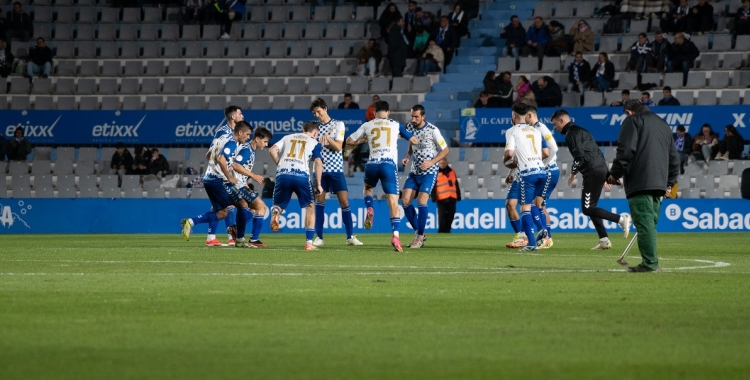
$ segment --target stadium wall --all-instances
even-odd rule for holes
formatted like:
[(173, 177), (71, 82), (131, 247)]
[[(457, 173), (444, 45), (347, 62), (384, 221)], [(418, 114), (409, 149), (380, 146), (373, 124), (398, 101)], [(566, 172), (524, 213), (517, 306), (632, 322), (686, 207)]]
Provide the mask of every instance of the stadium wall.
[[(733, 125), (739, 129), (741, 135), (747, 136), (746, 129), (750, 124), (750, 109), (746, 104), (737, 106), (704, 106), (652, 107), (654, 112), (667, 121), (673, 129), (678, 125), (683, 124), (689, 134), (694, 135), (704, 123), (710, 124), (713, 130), (723, 138), (723, 133), (725, 125)], [(511, 113), (509, 109), (484, 109), (466, 108), (461, 110), (460, 123), (460, 142), (475, 143), (505, 143), (505, 130), (511, 127)], [(621, 125), (626, 116), (623, 112), (621, 107), (571, 107), (566, 109), (575, 123), (585, 128), (591, 132), (597, 142), (617, 142)], [(540, 108), (538, 111), (540, 120), (551, 128), (550, 118), (557, 108)], [(564, 135), (555, 132), (555, 139), (559, 142), (565, 142)]]
[[(31, 199), (0, 199), (0, 234), (83, 233), (166, 233), (178, 235), (180, 231), (179, 219), (199, 215), (207, 211), (210, 205), (207, 199)], [(750, 200), (734, 199), (671, 199), (664, 202), (658, 228), (662, 232), (750, 231)], [(511, 233), (503, 200), (463, 200), (457, 204), (457, 212), (453, 224), (453, 233)], [(549, 207), (552, 227), (556, 232), (594, 232), (593, 226), (588, 218), (582, 214), (580, 200), (552, 200)], [(301, 234), (303, 218), (298, 204), (293, 200), (281, 220), (281, 233)], [(344, 234), (340, 209), (336, 200), (329, 200), (326, 209), (326, 234)], [(371, 233), (390, 233), (386, 201), (375, 201), (376, 220)], [(363, 226), (365, 211), (364, 204), (352, 206), (356, 233), (365, 233)], [(629, 210), (625, 199), (600, 201), (600, 206), (617, 213)], [(435, 203), (429, 203), (430, 213), (427, 226), (427, 233), (435, 233), (437, 227)], [(412, 231), (402, 214), (402, 232)], [(195, 233), (206, 233), (206, 224), (194, 228)], [(608, 229), (615, 231), (620, 229), (610, 222), (604, 222)], [(262, 233), (271, 233), (267, 222)]]

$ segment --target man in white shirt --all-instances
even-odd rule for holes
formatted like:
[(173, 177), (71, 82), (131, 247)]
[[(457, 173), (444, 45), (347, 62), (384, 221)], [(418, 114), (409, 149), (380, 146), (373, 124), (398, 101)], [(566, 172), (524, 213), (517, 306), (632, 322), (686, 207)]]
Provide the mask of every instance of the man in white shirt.
[(399, 135), (407, 139), (413, 144), (417, 144), (418, 140), (399, 123), (389, 118), (390, 113), (388, 102), (380, 101), (375, 104), (376, 118), (363, 124), (359, 129), (350, 135), (346, 142), (347, 146), (352, 147), (367, 142), (370, 146), (370, 155), (365, 170), (364, 186), (365, 204), (367, 208), (367, 213), (364, 224), (365, 229), (371, 229), (374, 217), (373, 200), (373, 189), (380, 181), (390, 210), (391, 224), (393, 235), (391, 243), (396, 251), (403, 252), (399, 238), (400, 216), (398, 205), (398, 169), (396, 163), (398, 159), (397, 143)]
[(535, 198), (534, 202), (540, 213), (540, 219), (543, 225), (539, 235), (540, 239), (537, 239), (539, 248), (547, 249), (553, 246), (549, 215), (546, 208), (546, 202), (554, 191), (559, 180), (560, 174), (560, 170), (556, 163), (556, 155), (558, 147), (552, 133), (547, 126), (539, 121), (536, 107), (531, 105), (527, 105), (527, 113), (525, 119), (526, 123), (534, 127), (541, 133), (542, 137), (546, 143), (550, 154), (543, 160), (546, 170), (546, 181), (541, 195)]
[(314, 166), (317, 183), (316, 193), (322, 193), (321, 178), (323, 167), (321, 152), (321, 147), (317, 140), (319, 131), (318, 122), (308, 121), (303, 126), (303, 133), (288, 135), (272, 146), (269, 152), (273, 161), (277, 165), (271, 221), (271, 228), (273, 232), (278, 232), (280, 215), (288, 205), (293, 193), (297, 195), (300, 207), (305, 210), (305, 233), (306, 237), (305, 250), (318, 250), (313, 244), (315, 217), (312, 187), (310, 181), (310, 175), (309, 162), (314, 160)]

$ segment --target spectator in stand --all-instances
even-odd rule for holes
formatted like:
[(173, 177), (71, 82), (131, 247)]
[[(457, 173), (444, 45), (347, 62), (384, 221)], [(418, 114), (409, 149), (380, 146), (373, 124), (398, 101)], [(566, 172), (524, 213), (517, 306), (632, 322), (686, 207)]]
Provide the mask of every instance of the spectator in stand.
[(203, 0), (185, 0), (182, 8), (181, 9), (182, 17), (184, 24), (188, 24), (203, 23), (203, 15), (204, 11), (203, 6)]
[(610, 104), (610, 106), (617, 107), (622, 107), (625, 102), (630, 99), (630, 91), (626, 89), (621, 91), (621, 100), (615, 101)]
[(209, 0), (204, 6), (204, 18), (206, 22), (210, 23), (219, 22), (222, 26), (222, 30), (219, 39), (230, 39), (232, 24), (236, 16), (235, 10), (224, 0)]
[(687, 22), (690, 12), (689, 6), (687, 4), (687, 0), (679, 0), (679, 5), (675, 7), (660, 20), (660, 26), (662, 31), (669, 33), (685, 32), (687, 29)]
[(675, 146), (679, 156), (680, 164), (680, 174), (684, 174), (684, 165), (689, 155), (691, 154), (693, 145), (693, 138), (688, 134), (686, 132), (684, 125), (678, 125), (676, 128), (676, 133), (674, 134)]
[(371, 78), (377, 74), (377, 67), (379, 67), (382, 56), (379, 44), (372, 38), (358, 51), (357, 56), (358, 61), (357, 74), (361, 77), (368, 76)]
[(468, 20), (470, 20), (478, 16), (479, 8), (479, 0), (460, 0), (459, 3), (464, 11)]
[(592, 78), (593, 86), (600, 92), (605, 92), (610, 91), (614, 82), (615, 70), (614, 64), (609, 59), (607, 53), (603, 52), (598, 55), (598, 61), (592, 69)]
[(0, 38), (0, 77), (7, 78), (11, 74), (13, 66), (14, 57), (9, 48), (5, 44), (3, 38)]
[(423, 11), (421, 7), (416, 7), (416, 17), (415, 26), (420, 26), (431, 35), (433, 34), (437, 26), (435, 21), (435, 17), (432, 13)]
[(555, 20), (551, 20), (548, 27), (549, 39), (545, 52), (545, 55), (549, 57), (559, 57), (564, 54), (568, 54), (570, 45), (569, 41), (569, 36), (565, 35), (563, 24)]
[(581, 19), (577, 24), (571, 28), (568, 34), (572, 36), (573, 48), (572, 52), (583, 52), (581, 53), (592, 52), (594, 49), (594, 35), (590, 27), (585, 20)]
[(408, 55), (409, 43), (408, 39), (404, 33), (403, 29), (404, 25), (404, 18), (400, 18), (390, 26), (388, 37), (389, 38), (388, 49), (388, 55), (392, 76), (395, 77), (403, 77), (403, 71), (406, 66), (406, 60)]
[(133, 158), (130, 152), (127, 150), (122, 142), (118, 142), (116, 145), (116, 150), (111, 159), (111, 165), (110, 163), (111, 170), (119, 176), (119, 180), (121, 182), (122, 176), (126, 174), (127, 169), (131, 167), (133, 163)]
[(627, 65), (628, 71), (632, 72), (641, 73), (646, 71), (646, 65), (647, 59), (651, 54), (650, 44), (645, 33), (639, 33), (637, 41), (632, 44), (630, 48), (630, 58)]
[(549, 33), (548, 28), (541, 17), (534, 17), (534, 25), (528, 29), (525, 37), (526, 43), (522, 51), (521, 55), (525, 57), (534, 54), (538, 57), (538, 69), (541, 70), (544, 54), (547, 45), (549, 41)]
[(709, 124), (703, 124), (699, 133), (694, 136), (691, 156), (689, 158), (689, 162), (693, 162), (697, 160), (703, 160), (708, 164), (711, 157), (713, 157), (718, 151), (718, 135), (714, 132)]
[(263, 186), (261, 194), (261, 198), (266, 199), (272, 199), (274, 194), (275, 182), (270, 178), (266, 177), (263, 181)]
[(516, 91), (518, 95), (516, 101), (517, 102), (521, 102), (523, 98), (525, 98), (528, 94), (532, 94), (530, 83), (526, 76), (520, 75), (517, 81)]
[(33, 25), (30, 16), (24, 11), (20, 2), (16, 1), (13, 5), (13, 10), (8, 15), (8, 29), (6, 33), (7, 40), (10, 45), (11, 38), (17, 38), (21, 40), (21, 42), (28, 42), (33, 34)]
[(380, 101), (380, 99), (378, 95), (373, 95), (371, 104), (366, 110), (366, 121), (369, 121), (375, 119), (375, 104)]
[(4, 150), (9, 161), (26, 161), (29, 154), (31, 153), (32, 149), (30, 142), (24, 138), (24, 131), (23, 127), (19, 126), (15, 128), (13, 139), (6, 140), (4, 144), (5, 145)]
[(539, 78), (536, 82), (531, 85), (532, 92), (534, 93), (534, 97), (539, 107), (560, 107), (562, 102), (562, 93), (559, 85), (555, 82), (553, 78), (549, 76), (544, 76)]
[(52, 66), (52, 50), (45, 45), (45, 40), (39, 36), (36, 41), (36, 47), (31, 49), (29, 53), (29, 61), (26, 67), (26, 74), (29, 78), (33, 78), (36, 75), (41, 75), (42, 78), (46, 78), (51, 74)]
[(743, 0), (742, 2), (743, 6), (736, 11), (735, 18), (735, 28), (733, 32), (734, 36), (742, 35), (746, 35), (750, 34), (750, 0)]
[(676, 33), (674, 37), (674, 43), (671, 44), (669, 56), (668, 68), (668, 72), (682, 71), (683, 75), (683, 86), (687, 83), (688, 71), (694, 66), (694, 62), (700, 53), (695, 44), (691, 41), (686, 39), (683, 33)]
[(344, 109), (357, 110), (359, 109), (359, 105), (357, 103), (353, 102), (352, 95), (351, 93), (345, 93), (344, 96), (344, 101), (340, 103), (339, 102), (338, 109)]
[(583, 59), (583, 54), (580, 52), (576, 52), (574, 60), (568, 67), (568, 78), (569, 82), (567, 86), (567, 93), (571, 93), (574, 89), (580, 93), (581, 100), (581, 104), (583, 104), (584, 93), (587, 87), (591, 77), (591, 68), (589, 63)]
[(511, 81), (511, 73), (507, 71), (501, 74), (497, 79), (497, 83), (496, 87), (497, 89), (496, 96), (498, 99), (500, 107), (505, 108), (510, 108), (513, 103), (513, 97), (514, 87)]
[(518, 69), (520, 53), (521, 48), (526, 44), (526, 31), (520, 22), (518, 16), (512, 15), (510, 20), (510, 24), (506, 26), (501, 33), (501, 38), (505, 38), (505, 45), (501, 52), (501, 57), (505, 57), (511, 54), (516, 58), (516, 70)]
[(665, 86), (663, 89), (663, 98), (658, 102), (658, 106), (679, 106), (680, 102), (674, 97), (672, 95), (670, 86)]
[(692, 34), (703, 35), (703, 33), (713, 30), (714, 19), (713, 18), (713, 6), (709, 4), (706, 0), (698, 0), (698, 4), (690, 9), (691, 11), (687, 21), (687, 32)]
[(428, 48), (423, 54), (419, 62), (419, 67), (417, 76), (425, 76), (432, 72), (442, 72), (444, 60), (443, 50), (437, 45), (435, 39), (430, 39)]
[(440, 20), (440, 28), (437, 30), (434, 38), (437, 44), (443, 49), (444, 59), (443, 71), (451, 63), (453, 55), (455, 54), (455, 49), (458, 47), (459, 41), (455, 31), (450, 26), (448, 17), (444, 16)]
[(647, 57), (647, 72), (665, 72), (668, 54), (672, 45), (664, 38), (662, 31), (658, 30), (655, 33), (654, 40), (650, 45), (650, 53)]
[(151, 152), (144, 146), (140, 145), (135, 147), (135, 156), (132, 164), (126, 174), (141, 175), (149, 174), (149, 163), (151, 159)]
[(154, 148), (150, 153), (151, 154), (151, 158), (148, 165), (148, 174), (156, 175), (162, 177), (173, 173), (169, 167), (169, 163), (165, 157), (161, 154), (158, 149)]
[(418, 57), (422, 56), (427, 49), (430, 38), (430, 34), (421, 26), (416, 27), (416, 32), (414, 36), (412, 46), (412, 50), (415, 56)]
[(646, 91), (645, 91), (641, 93), (640, 98), (641, 102), (646, 106), (653, 106), (654, 104), (650, 97), (650, 93)]
[(474, 108), (500, 108), (500, 104), (496, 97), (492, 96), (492, 94), (486, 91), (482, 91), (478, 99), (474, 104)]
[(494, 95), (498, 93), (497, 85), (496, 72), (493, 70), (489, 70), (486, 74), (483, 80), (484, 91)]
[(386, 43), (390, 43), (389, 33), (392, 25), (398, 22), (402, 17), (401, 13), (399, 12), (395, 3), (391, 2), (386, 6), (379, 19), (380, 33)]
[(406, 28), (406, 33), (409, 38), (413, 40), (416, 30), (416, 11), (417, 5), (416, 1), (411, 0), (407, 4), (407, 12), (405, 12), (404, 16)]
[(5, 16), (5, 15), (0, 7), (0, 39), (4, 40), (5, 42), (8, 38), (7, 37), (7, 32), (9, 28), (9, 23)]
[(725, 134), (724, 139), (719, 142), (719, 148), (714, 160), (736, 160), (741, 159), (744, 148), (745, 141), (734, 126), (730, 124), (725, 127)]
[(454, 30), (459, 38), (468, 35), (468, 23), (469, 19), (466, 17), (465, 13), (462, 9), (460, 3), (456, 3), (454, 6), (453, 11), (449, 13), (447, 17), (448, 17), (450, 25)]

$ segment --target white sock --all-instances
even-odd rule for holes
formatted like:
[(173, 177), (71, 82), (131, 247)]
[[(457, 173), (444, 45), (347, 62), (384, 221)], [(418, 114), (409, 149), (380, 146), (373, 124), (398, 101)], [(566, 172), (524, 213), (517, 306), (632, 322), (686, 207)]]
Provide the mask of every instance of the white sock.
[(210, 241), (216, 239), (216, 235), (212, 234), (208, 234), (207, 237), (207, 241)]
[(602, 242), (607, 242), (609, 241), (608, 237), (603, 237), (605, 238), (600, 238), (599, 241)]
[(395, 231), (393, 232), (393, 236), (394, 236), (398, 238), (399, 236), (399, 231)]
[(226, 235), (228, 236), (228, 240), (232, 240), (232, 235), (230, 234)]
[(194, 227), (194, 222), (191, 217), (190, 219), (189, 217), (188, 222), (192, 228), (193, 225)]
[(312, 245), (312, 240), (306, 240), (306, 244), (311, 245)]

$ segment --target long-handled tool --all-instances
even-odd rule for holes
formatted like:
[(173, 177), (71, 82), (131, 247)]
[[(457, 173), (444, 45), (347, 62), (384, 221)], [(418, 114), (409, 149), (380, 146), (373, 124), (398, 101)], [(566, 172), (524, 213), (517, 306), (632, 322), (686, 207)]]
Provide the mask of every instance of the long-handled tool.
[(626, 268), (629, 264), (624, 260), (628, 253), (631, 248), (636, 240), (637, 236), (638, 233), (636, 231), (631, 239), (631, 240), (625, 249), (623, 253), (619, 259), (618, 258), (617, 263)]

